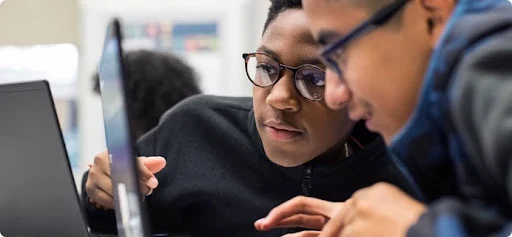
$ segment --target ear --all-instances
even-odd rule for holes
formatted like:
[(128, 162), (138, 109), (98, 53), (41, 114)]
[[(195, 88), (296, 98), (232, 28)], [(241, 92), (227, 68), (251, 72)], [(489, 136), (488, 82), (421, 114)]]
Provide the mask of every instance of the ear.
[(451, 16), (456, 4), (456, 0), (415, 0), (418, 4), (426, 14), (426, 24), (429, 32), (428, 33), (430, 36), (430, 41), (431, 47), (435, 47), (444, 30), (445, 27)]

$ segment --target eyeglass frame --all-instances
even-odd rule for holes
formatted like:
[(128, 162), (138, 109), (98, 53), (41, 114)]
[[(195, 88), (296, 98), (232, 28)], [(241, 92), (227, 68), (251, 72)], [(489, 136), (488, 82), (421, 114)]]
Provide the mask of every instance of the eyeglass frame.
[[(320, 67), (312, 64), (303, 64), (296, 67), (290, 66), (283, 64), (277, 59), (273, 56), (267, 53), (263, 52), (257, 52), (253, 53), (243, 53), (242, 56), (245, 62), (245, 64), (246, 74), (249, 80), (254, 85), (261, 88), (265, 88), (274, 86), (283, 76), (282, 73), (286, 70), (292, 71), (293, 75), (294, 82), (293, 84), (296, 90), (299, 94), (301, 96), (306, 99), (310, 101), (320, 101), (324, 99), (325, 95), (318, 99), (310, 99), (304, 96), (297, 87), (296, 83), (296, 75), (297, 71), (306, 66), (313, 67), (320, 70), (321, 71), (325, 74), (326, 71)], [(263, 86), (256, 84), (250, 76), (248, 70), (248, 60), (249, 62), (250, 57), (254, 57), (259, 54), (264, 55), (269, 57), (274, 60), (279, 66), (278, 70), (279, 68), (278, 78), (271, 84), (267, 86)]]
[(409, 0), (398, 0), (391, 3), (381, 9), (368, 19), (363, 22), (346, 35), (338, 39), (334, 42), (324, 47), (320, 52), (320, 60), (324, 63), (326, 67), (330, 68), (341, 78), (343, 77), (343, 73), (336, 59), (332, 55), (336, 53), (336, 51), (346, 45), (351, 41), (383, 25), (388, 22), (391, 18), (403, 8)]

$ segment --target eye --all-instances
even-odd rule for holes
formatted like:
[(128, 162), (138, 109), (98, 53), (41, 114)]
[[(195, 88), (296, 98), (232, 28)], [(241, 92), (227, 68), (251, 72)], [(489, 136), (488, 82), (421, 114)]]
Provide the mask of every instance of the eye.
[(258, 63), (257, 67), (258, 71), (263, 72), (268, 75), (272, 75), (277, 73), (277, 71), (276, 67), (273, 66), (262, 62), (263, 63)]
[(303, 80), (307, 81), (312, 85), (321, 87), (325, 86), (325, 74), (322, 72), (311, 72), (307, 73), (308, 72), (304, 73)]

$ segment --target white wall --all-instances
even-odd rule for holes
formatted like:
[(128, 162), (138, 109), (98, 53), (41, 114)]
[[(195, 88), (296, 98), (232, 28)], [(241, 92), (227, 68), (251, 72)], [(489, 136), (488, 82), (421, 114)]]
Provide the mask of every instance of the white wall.
[(8, 0), (0, 1), (0, 45), (28, 45), (51, 44), (69, 43), (74, 44), (78, 41), (77, 32), (77, 0), (46, 0), (42, 1), (34, 0)]
[(250, 96), (252, 87), (245, 74), (241, 53), (254, 51), (257, 46), (268, 6), (268, 0), (190, 0), (186, 1), (176, 0), (82, 0), (79, 4), (81, 15), (80, 39), (79, 95), (79, 122), (81, 138), (81, 157), (85, 158), (84, 162), (90, 162), (96, 153), (105, 149), (102, 117), (100, 100), (92, 91), (91, 76), (95, 70), (100, 56), (106, 28), (111, 17), (116, 16), (128, 20), (181, 20), (192, 21), (219, 20), (220, 42), (221, 53), (223, 58), (221, 66), (225, 73), (225, 86), (218, 94), (233, 96)]

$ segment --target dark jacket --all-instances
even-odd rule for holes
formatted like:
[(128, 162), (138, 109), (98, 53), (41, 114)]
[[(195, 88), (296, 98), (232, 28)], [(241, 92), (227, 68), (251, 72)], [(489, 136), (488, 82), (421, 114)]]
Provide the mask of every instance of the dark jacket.
[[(272, 208), (298, 195), (306, 195), (332, 201), (344, 201), (359, 189), (380, 181), (390, 182), (412, 193), (409, 183), (386, 155), (386, 149), (381, 138), (369, 132), (360, 123), (351, 134), (366, 146), (350, 157), (334, 161), (322, 161), (318, 158), (296, 168), (284, 168), (272, 163), (266, 156), (255, 123), (251, 98), (231, 98), (208, 96), (197, 96), (186, 100), (163, 116), (160, 123), (156, 128), (140, 139), (137, 145), (140, 155), (159, 155), (167, 158), (167, 167), (156, 175), (159, 181), (159, 187), (146, 199), (154, 232), (181, 232), (190, 233), (194, 236), (281, 236), (286, 230), (278, 230), (267, 232), (257, 232), (253, 225), (254, 221), (267, 215)], [(82, 199), (87, 205), (86, 211), (90, 226), (93, 231), (106, 232), (115, 232), (114, 216), (112, 211), (108, 212), (97, 210), (88, 203), (85, 191)]]
[(507, 0), (459, 0), (457, 6), (441, 40), (432, 56), (416, 111), (409, 122), (390, 145), (390, 150), (394, 157), (407, 167), (415, 182), (421, 187), (423, 195), (429, 204), (429, 209), (409, 231), (409, 236), (509, 236), (512, 231), (512, 8)]

